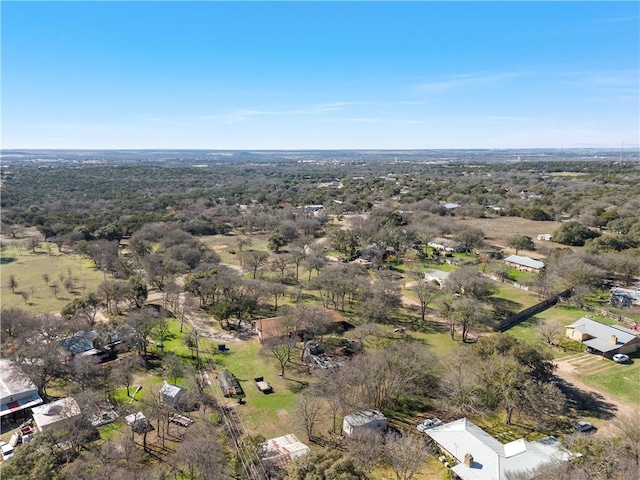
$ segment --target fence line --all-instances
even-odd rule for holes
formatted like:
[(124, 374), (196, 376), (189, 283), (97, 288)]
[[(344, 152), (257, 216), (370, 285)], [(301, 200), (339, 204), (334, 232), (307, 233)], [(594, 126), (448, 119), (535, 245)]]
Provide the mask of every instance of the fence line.
[(607, 310), (591, 306), (586, 304), (569, 302), (565, 299), (561, 299), (562, 303), (567, 303), (571, 305), (581, 309), (587, 311), (609, 318), (611, 318), (620, 322), (630, 325), (640, 323), (630, 318), (616, 314)]
[(500, 332), (505, 332), (514, 326), (519, 324), (531, 317), (554, 306), (562, 298), (568, 298), (571, 294), (571, 290), (565, 290), (565, 291), (550, 297), (528, 308), (508, 317), (497, 325), (493, 330)]

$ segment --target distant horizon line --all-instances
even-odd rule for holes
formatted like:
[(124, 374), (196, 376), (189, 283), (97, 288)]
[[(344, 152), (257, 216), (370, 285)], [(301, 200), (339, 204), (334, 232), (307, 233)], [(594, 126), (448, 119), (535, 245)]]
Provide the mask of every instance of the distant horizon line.
[(594, 146), (576, 147), (498, 147), (494, 148), (480, 147), (476, 148), (472, 147), (422, 148), (304, 148), (300, 149), (286, 148), (279, 149), (271, 148), (155, 148), (117, 148), (119, 147), (110, 148), (0, 148), (0, 156), (3, 152), (26, 151), (81, 151), (85, 152), (90, 151), (138, 151), (142, 152), (155, 151), (199, 151), (222, 152), (315, 152), (338, 151), (352, 152), (357, 151), (411, 152), (428, 151), (458, 151), (462, 150), (479, 151), (507, 151), (530, 150), (551, 150), (555, 151), (584, 150), (600, 150), (621, 151), (640, 150), (640, 144), (636, 145), (610, 146), (592, 147)]

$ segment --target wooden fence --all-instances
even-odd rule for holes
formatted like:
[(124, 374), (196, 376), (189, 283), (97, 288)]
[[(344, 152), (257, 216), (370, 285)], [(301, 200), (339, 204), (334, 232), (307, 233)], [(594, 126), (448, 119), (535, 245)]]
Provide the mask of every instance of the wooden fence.
[(508, 317), (497, 325), (493, 330), (500, 332), (504, 332), (516, 325), (521, 323), (531, 317), (554, 306), (562, 298), (568, 298), (571, 294), (571, 290), (566, 290), (558, 294), (548, 298), (539, 303)]

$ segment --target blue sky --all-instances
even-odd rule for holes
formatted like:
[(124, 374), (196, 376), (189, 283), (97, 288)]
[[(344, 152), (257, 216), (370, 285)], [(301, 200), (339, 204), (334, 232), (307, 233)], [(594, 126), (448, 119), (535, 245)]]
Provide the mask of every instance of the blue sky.
[(339, 2), (2, 2), (2, 148), (352, 149), (505, 148), (554, 147), (635, 148), (640, 144), (640, 4), (636, 2)]

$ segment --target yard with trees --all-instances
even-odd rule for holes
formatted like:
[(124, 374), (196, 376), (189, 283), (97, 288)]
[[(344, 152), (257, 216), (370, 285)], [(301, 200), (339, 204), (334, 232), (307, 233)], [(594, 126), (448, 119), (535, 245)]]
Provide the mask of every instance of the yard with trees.
[[(29, 375), (44, 400), (73, 395), (91, 406), (98, 398), (112, 401), (122, 417), (142, 410), (153, 429), (135, 434), (121, 422), (99, 429), (100, 440), (76, 437), (86, 447), (65, 455), (52, 448), (63, 439), (43, 435), (31, 446), (18, 447), (15, 460), (34, 469), (26, 477), (7, 462), (1, 473), (9, 478), (89, 478), (107, 468), (116, 479), (126, 474), (126, 464), (140, 466), (143, 477), (216, 478), (264, 478), (257, 447), (263, 440), (292, 432), (312, 446), (312, 452), (272, 478), (415, 478), (419, 475), (441, 475), (446, 470), (429, 456), (415, 426), (423, 417), (438, 416), (444, 420), (468, 416), (497, 431), (508, 430), (535, 438), (549, 433), (573, 439), (571, 423), (585, 415), (597, 422), (613, 418), (611, 412), (590, 410), (581, 393), (558, 385), (553, 362), (570, 355), (560, 329), (583, 315), (582, 306), (607, 307), (603, 287), (614, 282), (636, 285), (638, 273), (637, 198), (630, 194), (640, 183), (638, 172), (630, 165), (609, 166), (606, 183), (599, 182), (604, 166), (598, 162), (502, 164), (480, 163), (470, 176), (468, 164), (397, 163), (396, 174), (410, 189), (402, 196), (391, 187), (385, 162), (310, 165), (281, 159), (274, 163), (221, 162), (208, 176), (178, 163), (160, 167), (143, 163), (37, 168), (26, 163), (12, 165), (13, 177), (3, 185), (2, 264), (2, 355), (13, 359)], [(397, 433), (385, 439), (363, 438), (367, 452), (340, 435), (343, 416), (364, 409), (382, 410)], [(502, 248), (543, 255), (547, 266), (541, 273), (518, 274), (518, 287), (500, 273)], [(186, 388), (194, 424), (186, 428), (169, 421), (178, 410), (161, 402), (157, 393), (164, 381)], [(564, 290), (574, 307), (556, 306), (502, 334), (493, 329), (510, 316)], [(575, 445), (595, 458), (603, 448), (620, 460), (621, 471), (634, 461), (629, 449), (600, 434)], [(103, 362), (73, 353), (67, 346), (80, 342), (79, 332), (94, 332), (93, 347), (104, 354), (117, 343), (117, 351)], [(583, 380), (606, 387), (628, 402), (624, 370), (615, 370), (615, 383), (607, 385), (598, 369), (586, 373)], [(223, 397), (215, 378), (223, 369), (231, 372), (243, 388), (242, 400)], [(496, 236), (491, 218), (520, 222), (523, 228)], [(458, 251), (439, 250), (426, 244), (439, 237), (461, 246)], [(254, 377), (266, 378), (274, 391), (266, 395), (254, 387)], [(428, 269), (448, 275), (441, 283), (425, 279)], [(86, 196), (77, 199), (71, 185), (87, 182)], [(596, 471), (597, 460), (585, 460), (575, 471)], [(552, 175), (569, 168), (582, 174), (574, 177)], [(441, 205), (455, 201), (465, 207), (451, 212)], [(538, 233), (553, 233), (553, 242), (535, 239)], [(587, 185), (599, 187), (592, 196), (581, 195)], [(521, 198), (526, 191), (539, 192), (540, 199)], [(197, 447), (202, 438), (211, 439), (207, 451)], [(303, 206), (325, 205), (316, 215)], [(551, 230), (544, 225), (571, 217)], [(341, 178), (341, 189), (329, 186), (334, 179)], [(632, 307), (623, 314), (639, 316)]]

